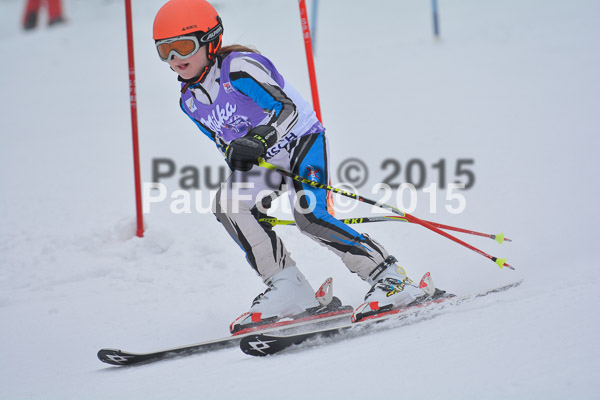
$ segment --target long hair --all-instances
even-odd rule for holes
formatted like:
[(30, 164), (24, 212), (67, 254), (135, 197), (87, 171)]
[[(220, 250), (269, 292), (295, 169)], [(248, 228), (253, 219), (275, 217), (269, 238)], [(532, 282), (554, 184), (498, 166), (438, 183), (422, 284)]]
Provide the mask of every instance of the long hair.
[[(223, 59), (233, 52), (249, 52), (259, 54), (261, 53), (258, 50), (245, 46), (237, 44), (221, 47), (216, 53), (218, 64), (220, 66)], [(181, 93), (184, 93), (188, 88), (191, 83), (200, 82), (204, 79), (212, 64), (205, 68), (203, 72), (197, 77), (195, 77), (189, 80), (185, 80), (181, 78), (179, 78), (182, 82), (186, 82), (184, 86), (181, 90)]]
[(233, 44), (233, 45), (224, 46), (220, 48), (217, 52), (217, 55), (222, 59), (226, 57), (233, 52), (249, 52), (253, 53), (260, 54), (260, 53), (257, 49), (237, 44)]

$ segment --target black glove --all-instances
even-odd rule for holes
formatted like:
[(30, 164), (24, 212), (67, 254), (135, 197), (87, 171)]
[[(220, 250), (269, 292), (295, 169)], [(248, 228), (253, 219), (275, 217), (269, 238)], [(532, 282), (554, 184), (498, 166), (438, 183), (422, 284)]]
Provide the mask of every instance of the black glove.
[(256, 164), (259, 157), (263, 157), (266, 153), (268, 148), (277, 142), (277, 132), (272, 126), (262, 125), (251, 129), (249, 133), (242, 137), (232, 141), (226, 149), (225, 154), (226, 160), (233, 169), (241, 171), (249, 171)]

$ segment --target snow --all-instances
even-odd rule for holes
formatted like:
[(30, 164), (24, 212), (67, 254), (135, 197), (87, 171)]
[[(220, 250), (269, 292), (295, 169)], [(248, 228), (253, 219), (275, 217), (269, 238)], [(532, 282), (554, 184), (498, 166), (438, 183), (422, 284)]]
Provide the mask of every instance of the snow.
[[(597, 211), (600, 131), (600, 55), (598, 51), (600, 3), (592, 0), (458, 1), (440, 2), (441, 41), (432, 39), (429, 2), (412, 0), (320, 1), (316, 65), (323, 117), (330, 140), (334, 184), (338, 166), (349, 157), (358, 157), (370, 167), (370, 179), (359, 191), (366, 197), (382, 198), (369, 189), (393, 171), (380, 166), (386, 158), (398, 159), (403, 169), (393, 182), (401, 182), (409, 159), (424, 160), (428, 183), (436, 182), (438, 171), (430, 165), (446, 159), (446, 182), (454, 182), (457, 159), (474, 159), (475, 186), (463, 192), (467, 203), (463, 212), (455, 215), (445, 211), (447, 190), (437, 189), (435, 213), (430, 211), (430, 195), (420, 190), (414, 215), (429, 220), (492, 233), (504, 232), (514, 242), (501, 245), (487, 239), (457, 234), (461, 238), (494, 255), (507, 258), (517, 271), (501, 270), (481, 256), (416, 225), (393, 223), (366, 224), (360, 228), (384, 244), (416, 280), (430, 270), (437, 285), (462, 295), (525, 278), (522, 287), (466, 305), (437, 318), (359, 338), (260, 359), (250, 358), (236, 348), (133, 368), (110, 368), (96, 359), (97, 349), (110, 346), (133, 351), (153, 350), (227, 336), (229, 324), (264, 287), (214, 217), (204, 212), (172, 213), (170, 201), (150, 205), (145, 238), (136, 238), (124, 11), (123, 2), (114, 0), (64, 0), (68, 24), (24, 33), (19, 27), (23, 3), (15, 0), (0, 1), (0, 50), (5, 56), (1, 74), (0, 205), (0, 399), (178, 399), (361, 398), (390, 397), (440, 399), (591, 399), (599, 396), (600, 349), (597, 341), (600, 276), (594, 239), (600, 219)], [(150, 183), (153, 158), (174, 159), (179, 172), (185, 165), (200, 168), (203, 196), (207, 196), (203, 168), (209, 165), (213, 182), (223, 161), (210, 143), (179, 110), (176, 76), (156, 56), (151, 37), (152, 20), (162, 0), (133, 1), (142, 175)], [(225, 23), (225, 43), (255, 44), (309, 100), (310, 94), (297, 2), (269, 0), (214, 1)], [(347, 302), (358, 306), (368, 286), (346, 270), (336, 257), (289, 227), (276, 227), (314, 287), (333, 275), (336, 294)], [(372, 208), (361, 205), (343, 216), (372, 215)], [(179, 188), (180, 174), (163, 181), (170, 193)]]

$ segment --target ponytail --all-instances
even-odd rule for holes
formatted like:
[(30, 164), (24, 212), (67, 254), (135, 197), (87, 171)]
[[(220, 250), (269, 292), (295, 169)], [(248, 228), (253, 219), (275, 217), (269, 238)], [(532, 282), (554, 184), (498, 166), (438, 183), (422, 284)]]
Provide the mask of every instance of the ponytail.
[(248, 52), (257, 54), (261, 54), (260, 53), (257, 49), (237, 44), (233, 44), (233, 45), (224, 46), (222, 47), (217, 51), (217, 55), (222, 59), (226, 57), (233, 52)]

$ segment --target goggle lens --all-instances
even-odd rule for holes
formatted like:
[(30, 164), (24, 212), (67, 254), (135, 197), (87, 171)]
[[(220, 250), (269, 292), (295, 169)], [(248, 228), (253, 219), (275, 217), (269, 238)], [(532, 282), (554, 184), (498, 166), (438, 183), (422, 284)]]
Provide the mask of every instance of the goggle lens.
[(163, 61), (170, 61), (172, 53), (176, 53), (180, 58), (184, 59), (193, 56), (197, 52), (200, 47), (198, 40), (194, 37), (183, 37), (185, 38), (173, 39), (169, 39), (157, 42), (156, 45), (159, 56)]

